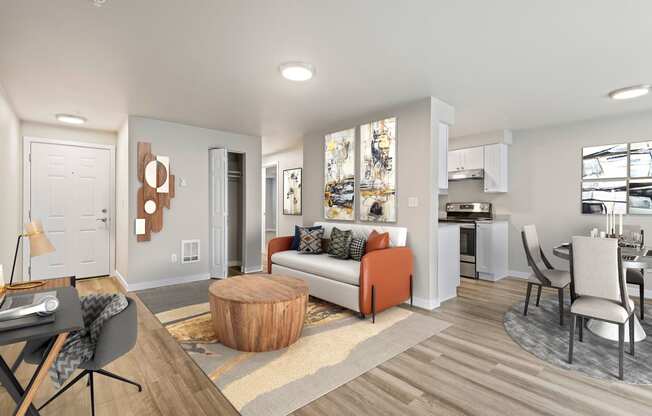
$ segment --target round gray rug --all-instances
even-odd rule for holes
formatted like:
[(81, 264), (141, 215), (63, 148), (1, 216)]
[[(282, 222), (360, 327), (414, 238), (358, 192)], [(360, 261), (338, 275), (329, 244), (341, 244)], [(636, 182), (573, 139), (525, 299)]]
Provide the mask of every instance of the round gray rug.
[[(568, 312), (570, 305), (566, 302), (565, 309), (566, 313), (563, 328), (559, 324), (558, 303), (556, 297), (542, 297), (539, 307), (535, 306), (535, 296), (532, 296), (527, 316), (523, 316), (524, 301), (514, 304), (504, 316), (504, 327), (513, 340), (524, 349), (550, 364), (566, 369), (577, 371), (589, 376), (610, 381), (618, 381), (618, 343), (597, 336), (584, 327), (584, 342), (580, 343), (578, 336), (580, 329), (576, 328), (573, 360), (573, 364), (568, 364), (568, 351), (570, 314)], [(649, 318), (641, 323), (648, 336), (645, 340), (635, 343), (635, 358), (628, 354), (629, 344), (625, 343), (624, 366), (624, 382), (631, 384), (652, 384), (652, 326)]]

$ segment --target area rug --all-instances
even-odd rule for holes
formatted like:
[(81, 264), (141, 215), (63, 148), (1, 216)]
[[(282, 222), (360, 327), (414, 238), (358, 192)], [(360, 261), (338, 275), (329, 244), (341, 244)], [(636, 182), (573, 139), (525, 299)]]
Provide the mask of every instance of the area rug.
[(449, 327), (449, 323), (402, 308), (392, 308), (377, 315), (375, 325), (369, 319), (361, 320), (356, 313), (311, 297), (301, 338), (290, 347), (277, 351), (261, 353), (244, 353), (227, 348), (216, 341), (208, 305), (208, 287), (211, 282), (198, 282), (137, 292), (137, 294), (188, 354), (241, 414), (274, 416), (288, 414), (381, 364), (387, 360)]
[[(566, 314), (563, 327), (559, 325), (558, 301), (554, 298), (542, 298), (538, 308), (532, 300), (529, 306), (527, 316), (523, 316), (524, 301), (514, 304), (504, 316), (504, 325), (507, 332), (522, 348), (552, 365), (581, 373), (588, 376), (618, 383), (618, 343), (595, 335), (584, 327), (584, 341), (580, 343), (576, 332), (574, 347), (573, 364), (568, 363), (569, 332), (570, 316), (568, 312), (570, 305), (567, 301), (565, 307)], [(652, 384), (652, 325), (647, 321), (640, 321), (648, 336), (646, 339), (635, 344), (635, 358), (628, 354), (629, 344), (625, 343), (624, 366), (624, 382), (630, 384)]]

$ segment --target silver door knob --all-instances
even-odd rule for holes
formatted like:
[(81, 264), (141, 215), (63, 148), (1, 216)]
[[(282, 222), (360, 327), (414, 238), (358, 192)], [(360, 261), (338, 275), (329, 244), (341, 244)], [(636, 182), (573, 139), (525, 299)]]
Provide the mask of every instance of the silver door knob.
[(107, 222), (107, 218), (106, 217), (104, 218), (98, 218), (96, 219), (97, 221), (101, 221), (105, 223)]

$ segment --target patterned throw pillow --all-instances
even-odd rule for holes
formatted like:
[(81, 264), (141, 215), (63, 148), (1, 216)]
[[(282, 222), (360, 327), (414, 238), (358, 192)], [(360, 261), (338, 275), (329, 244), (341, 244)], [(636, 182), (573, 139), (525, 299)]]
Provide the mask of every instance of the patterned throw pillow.
[(297, 250), (299, 249), (300, 239), (300, 229), (302, 228), (306, 228), (310, 230), (313, 230), (322, 228), (322, 226), (321, 225), (317, 226), (312, 226), (304, 227), (296, 225), (295, 228), (295, 232), (293, 240), (291, 244), (290, 250)]
[(311, 230), (304, 228), (300, 228), (300, 241), (298, 251), (304, 254), (322, 254), (322, 241), (324, 230), (321, 228), (315, 230)]
[(351, 230), (344, 231), (334, 227), (331, 233), (330, 239), (328, 247), (328, 253), (333, 257), (344, 259), (349, 259), (350, 247), (353, 236)]
[(353, 260), (357, 261), (361, 261), (361, 258), (365, 255), (366, 241), (364, 238), (353, 238), (351, 242), (350, 249), (350, 255)]

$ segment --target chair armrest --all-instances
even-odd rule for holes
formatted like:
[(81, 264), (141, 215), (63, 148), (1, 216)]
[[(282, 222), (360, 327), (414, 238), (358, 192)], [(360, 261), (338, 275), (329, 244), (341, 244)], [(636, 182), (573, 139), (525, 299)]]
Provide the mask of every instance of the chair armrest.
[(269, 241), (267, 249), (267, 272), (271, 275), (271, 268), (272, 264), (271, 259), (272, 255), (278, 252), (290, 250), (294, 236), (284, 236), (275, 238)]
[(371, 296), (372, 286), (375, 287), (376, 312), (399, 304), (410, 298), (410, 283), (413, 272), (413, 257), (411, 249), (407, 247), (396, 247), (373, 251), (364, 255), (361, 261), (359, 288), (359, 302), (360, 312), (364, 314), (371, 314)]

